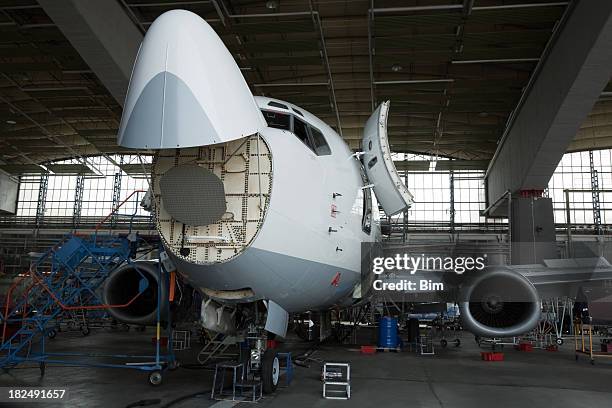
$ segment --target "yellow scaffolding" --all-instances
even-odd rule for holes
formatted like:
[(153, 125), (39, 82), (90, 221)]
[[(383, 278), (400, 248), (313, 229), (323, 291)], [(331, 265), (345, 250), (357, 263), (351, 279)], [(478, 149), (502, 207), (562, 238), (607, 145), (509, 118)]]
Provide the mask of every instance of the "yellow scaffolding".
[(596, 358), (612, 358), (612, 353), (599, 351), (593, 351), (593, 325), (589, 324), (584, 324), (581, 322), (574, 322), (574, 330), (575, 352), (575, 359), (578, 360), (581, 354), (589, 356), (591, 364), (594, 364)]

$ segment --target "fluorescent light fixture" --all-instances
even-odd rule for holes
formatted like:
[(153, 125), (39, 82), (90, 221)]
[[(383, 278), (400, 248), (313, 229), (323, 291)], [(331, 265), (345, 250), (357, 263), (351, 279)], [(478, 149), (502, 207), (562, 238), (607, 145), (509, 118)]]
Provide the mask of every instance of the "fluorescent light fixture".
[(539, 58), (507, 58), (505, 59), (492, 59), (470, 60), (459, 60), (451, 61), (452, 64), (470, 64), (491, 63), (512, 63), (531, 62), (535, 62), (539, 61)]
[(261, 83), (253, 84), (254, 87), (278, 87), (299, 86), (328, 86), (328, 82), (306, 82), (302, 83)]
[(463, 9), (463, 5), (459, 4), (450, 4), (448, 5), (442, 5), (420, 6), (397, 7), (387, 8), (376, 8), (370, 9), (370, 13), (384, 13), (407, 12), (430, 11), (444, 10)]
[(451, 83), (455, 81), (454, 79), (444, 78), (446, 79), (423, 79), (407, 80), (385, 81), (375, 81), (374, 84), (377, 85), (383, 85), (406, 84), (416, 84), (439, 83)]
[(566, 6), (570, 4), (567, 0), (562, 2), (538, 3), (514, 4), (503, 5), (491, 6), (481, 6), (473, 7), (473, 11), (499, 10), (506, 9), (528, 8), (543, 7), (547, 7), (556, 6), (554, 7), (562, 6)]

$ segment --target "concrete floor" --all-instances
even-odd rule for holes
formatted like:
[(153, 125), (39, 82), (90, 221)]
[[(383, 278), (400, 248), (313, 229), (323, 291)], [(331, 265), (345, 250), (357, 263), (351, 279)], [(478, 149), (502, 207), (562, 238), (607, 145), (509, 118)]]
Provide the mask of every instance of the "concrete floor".
[[(420, 356), (410, 352), (362, 355), (355, 346), (323, 346), (313, 356), (318, 359), (350, 362), (352, 369), (352, 397), (350, 401), (325, 400), (321, 397), (320, 364), (311, 360), (309, 368), (295, 367), (294, 380), (289, 388), (279, 388), (275, 394), (262, 400), (259, 405), (272, 408), (331, 407), (345, 406), (360, 407), (421, 407), (468, 408), (488, 406), (497, 408), (514, 407), (612, 407), (612, 361), (598, 360), (593, 367), (585, 358), (576, 363), (573, 352), (573, 341), (568, 341), (558, 353), (540, 350), (521, 352), (506, 347), (504, 362), (485, 362), (480, 360), (480, 351), (469, 334), (464, 334), (461, 348), (436, 349), (436, 356)], [(136, 401), (146, 399), (160, 399), (161, 403), (150, 406), (155, 408), (183, 395), (211, 388), (212, 372), (207, 370), (181, 369), (165, 373), (163, 386), (157, 387), (148, 386), (146, 373), (135, 370), (50, 366), (42, 379), (37, 368), (18, 368), (0, 375), (0, 387), (58, 387), (67, 389), (67, 397), (62, 403), (54, 404), (0, 405), (4, 406), (87, 407), (103, 407), (122, 408)], [(76, 333), (60, 333), (52, 343), (52, 348), (75, 352), (149, 353), (151, 333), (110, 333), (103, 331), (95, 331), (85, 339)], [(211, 401), (206, 395), (177, 404), (172, 407), (207, 407), (224, 408), (234, 406), (234, 403)], [(195, 342), (192, 351), (179, 353), (178, 358), (187, 363), (200, 347)], [(304, 343), (288, 344), (298, 353), (308, 347)], [(238, 407), (247, 407), (247, 403), (240, 403)]]

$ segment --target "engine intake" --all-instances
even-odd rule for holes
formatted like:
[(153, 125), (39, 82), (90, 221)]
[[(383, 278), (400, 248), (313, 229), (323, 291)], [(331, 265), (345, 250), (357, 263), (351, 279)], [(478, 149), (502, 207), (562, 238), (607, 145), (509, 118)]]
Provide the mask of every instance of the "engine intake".
[[(106, 281), (103, 291), (103, 298), (105, 303), (111, 305), (128, 305), (124, 307), (110, 308), (109, 313), (118, 320), (128, 324), (149, 325), (156, 323), (157, 317), (158, 293), (158, 263), (149, 261), (141, 261), (124, 265), (113, 271)], [(161, 285), (161, 299), (167, 299), (166, 291), (166, 285)], [(166, 309), (162, 303), (162, 310)]]
[(539, 294), (531, 282), (520, 273), (501, 267), (492, 267), (476, 274), (463, 285), (460, 294), (460, 310), (463, 327), (476, 335), (490, 337), (513, 337), (532, 330), (537, 324), (541, 316), (541, 310)]

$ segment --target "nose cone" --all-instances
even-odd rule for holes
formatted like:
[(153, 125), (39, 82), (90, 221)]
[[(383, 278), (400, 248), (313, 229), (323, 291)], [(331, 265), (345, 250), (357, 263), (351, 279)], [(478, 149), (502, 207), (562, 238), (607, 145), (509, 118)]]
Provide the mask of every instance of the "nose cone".
[(195, 14), (184, 10), (174, 10), (165, 13), (156, 19), (149, 29), (142, 43), (133, 69), (118, 136), (118, 144), (124, 147), (154, 149), (202, 146), (235, 140), (255, 133), (265, 126), (265, 122), (243, 77), (231, 54), (211, 27), (201, 18)]

